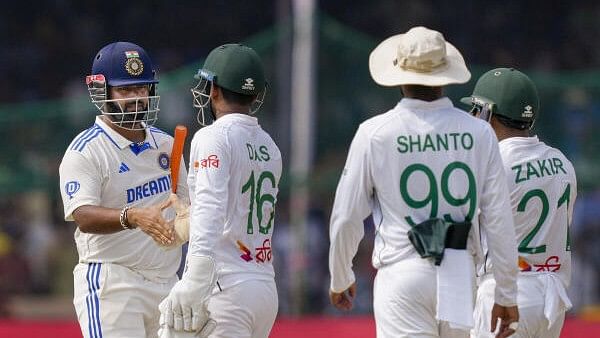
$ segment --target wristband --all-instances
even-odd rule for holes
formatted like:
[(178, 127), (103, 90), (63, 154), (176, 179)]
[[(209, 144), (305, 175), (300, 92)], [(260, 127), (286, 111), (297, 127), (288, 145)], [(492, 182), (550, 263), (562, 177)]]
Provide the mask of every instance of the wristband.
[(126, 230), (134, 229), (135, 227), (136, 226), (132, 226), (128, 221), (128, 217), (127, 216), (128, 210), (132, 207), (128, 206), (125, 206), (121, 211), (119, 220), (122, 227)]

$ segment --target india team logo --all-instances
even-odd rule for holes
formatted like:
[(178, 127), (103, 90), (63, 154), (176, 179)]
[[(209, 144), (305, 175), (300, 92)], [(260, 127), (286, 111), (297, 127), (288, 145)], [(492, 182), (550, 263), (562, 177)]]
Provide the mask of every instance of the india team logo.
[(74, 194), (80, 189), (80, 183), (77, 181), (70, 181), (65, 184), (65, 191), (71, 200), (72, 199)]
[(127, 59), (126, 60), (125, 68), (128, 73), (129, 74), (133, 76), (138, 76), (143, 73), (144, 66), (140, 58), (139, 57), (139, 53), (136, 51), (127, 51), (126, 50), (125, 55)]
[(166, 153), (161, 153), (158, 157), (158, 161), (159, 165), (162, 169), (167, 170), (169, 169), (170, 162), (169, 157)]

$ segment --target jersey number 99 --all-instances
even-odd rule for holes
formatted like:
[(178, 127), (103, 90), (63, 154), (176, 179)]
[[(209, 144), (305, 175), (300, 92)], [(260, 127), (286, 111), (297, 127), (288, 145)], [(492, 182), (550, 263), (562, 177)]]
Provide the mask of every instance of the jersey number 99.
[[(439, 188), (441, 188), (442, 195), (445, 201), (452, 206), (459, 207), (468, 204), (469, 208), (465, 220), (470, 221), (475, 214), (477, 203), (476, 187), (474, 175), (468, 165), (459, 161), (448, 164), (443, 170), (439, 187), (436, 178), (432, 170), (427, 165), (416, 163), (408, 166), (402, 173), (400, 179), (400, 192), (403, 199), (408, 206), (414, 209), (419, 209), (430, 205), (430, 218), (436, 218), (438, 213), (439, 199)], [(411, 175), (416, 172), (423, 172), (427, 178), (429, 190), (423, 199), (418, 200), (412, 197), (408, 190), (408, 182)], [(468, 182), (464, 195), (460, 196), (453, 195), (449, 186), (450, 178), (454, 171), (462, 171), (466, 175)], [(457, 222), (447, 213), (442, 216), (448, 222)], [(405, 219), (411, 226), (417, 225), (410, 216), (406, 216)]]

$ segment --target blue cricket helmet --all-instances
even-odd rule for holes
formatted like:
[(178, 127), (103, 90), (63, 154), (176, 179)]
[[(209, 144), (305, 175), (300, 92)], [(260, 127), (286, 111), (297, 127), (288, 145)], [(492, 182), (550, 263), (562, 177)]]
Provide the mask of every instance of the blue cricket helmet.
[(114, 42), (102, 48), (95, 56), (92, 68), (92, 74), (102, 74), (106, 78), (108, 86), (119, 86), (149, 84), (154, 84), (159, 82), (156, 78), (156, 74), (151, 59), (143, 48), (133, 43), (127, 42)]

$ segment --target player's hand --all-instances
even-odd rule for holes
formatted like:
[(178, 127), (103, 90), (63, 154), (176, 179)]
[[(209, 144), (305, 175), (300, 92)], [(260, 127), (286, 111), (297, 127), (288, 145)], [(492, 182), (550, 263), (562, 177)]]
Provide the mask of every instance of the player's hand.
[(186, 265), (186, 270), (181, 280), (177, 282), (168, 295), (159, 305), (160, 315), (159, 325), (164, 326), (171, 327), (176, 331), (199, 332), (201, 337), (206, 337), (216, 328), (216, 322), (210, 318), (210, 313), (207, 308), (207, 303), (215, 283), (216, 277), (214, 262), (211, 257), (199, 256), (189, 256)]
[(164, 245), (161, 243), (157, 243), (162, 247), (166, 249), (171, 249), (176, 248), (180, 246), (189, 240), (189, 230), (190, 226), (189, 211), (189, 205), (181, 201), (176, 194), (171, 193), (168, 199), (163, 206), (170, 207), (174, 207), (176, 215), (175, 219), (169, 222), (169, 226), (174, 229), (174, 241), (169, 245)]
[(356, 283), (352, 283), (348, 288), (340, 293), (337, 293), (330, 290), (330, 301), (337, 309), (342, 310), (351, 310), (353, 307), (353, 300), (356, 295)]
[(158, 243), (165, 245), (173, 244), (174, 238), (174, 233), (173, 224), (169, 224), (162, 216), (162, 211), (170, 206), (169, 200), (161, 204), (152, 206), (145, 208), (133, 208), (129, 209), (127, 217), (128, 222), (135, 225), (151, 237)]
[(506, 307), (495, 303), (492, 309), (491, 318), (491, 332), (495, 332), (497, 327), (498, 320), (500, 320), (500, 326), (498, 334), (495, 336), (498, 338), (503, 338), (508, 337), (515, 333), (518, 326), (519, 314), (517, 306), (510, 306)]
[(189, 214), (189, 204), (187, 203), (182, 202), (179, 198), (177, 194), (173, 193), (171, 193), (169, 197), (168, 201), (166, 201), (166, 205), (174, 207), (177, 215), (186, 216), (190, 215)]

